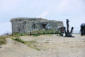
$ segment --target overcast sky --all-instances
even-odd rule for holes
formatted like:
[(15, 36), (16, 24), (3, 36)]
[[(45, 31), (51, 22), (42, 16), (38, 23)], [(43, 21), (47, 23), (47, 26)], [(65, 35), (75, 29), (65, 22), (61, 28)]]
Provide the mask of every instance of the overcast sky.
[(73, 26), (74, 26), (74, 32), (79, 32), (80, 28), (80, 24), (83, 23), (85, 23), (85, 0), (0, 0), (0, 34), (9, 33), (11, 32), (11, 27), (10, 20), (11, 18), (20, 17), (39, 17), (46, 18), (50, 20), (59, 20), (64, 22), (65, 24), (66, 19), (69, 19), (70, 21), (70, 25)]

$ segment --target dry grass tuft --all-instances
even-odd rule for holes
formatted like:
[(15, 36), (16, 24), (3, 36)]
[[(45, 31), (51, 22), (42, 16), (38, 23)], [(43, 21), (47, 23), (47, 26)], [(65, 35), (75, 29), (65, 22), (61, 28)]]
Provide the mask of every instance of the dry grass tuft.
[(4, 36), (0, 36), (0, 45), (5, 44), (6, 44), (6, 37)]

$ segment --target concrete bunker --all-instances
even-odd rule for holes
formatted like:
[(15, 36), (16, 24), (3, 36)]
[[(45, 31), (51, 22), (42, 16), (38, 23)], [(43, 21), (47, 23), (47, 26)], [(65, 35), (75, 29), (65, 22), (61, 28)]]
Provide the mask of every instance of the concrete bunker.
[(44, 30), (51, 29), (56, 31), (56, 28), (59, 26), (63, 27), (63, 22), (61, 21), (48, 20), (43, 18), (14, 18), (11, 20), (12, 26), (12, 33), (18, 32), (19, 33), (28, 33), (34, 31), (36, 31), (44, 29)]

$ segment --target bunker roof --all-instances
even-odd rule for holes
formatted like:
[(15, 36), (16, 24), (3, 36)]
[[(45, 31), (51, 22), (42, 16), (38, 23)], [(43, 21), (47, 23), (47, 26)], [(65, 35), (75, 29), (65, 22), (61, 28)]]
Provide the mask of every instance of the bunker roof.
[(18, 18), (13, 18), (12, 17), (11, 22), (16, 21), (34, 21), (41, 20), (39, 21), (44, 20), (42, 21), (47, 21), (47, 19), (43, 18), (31, 18), (22, 17)]
[(24, 21), (36, 21), (45, 22), (49, 22), (47, 21), (52, 22), (56, 22), (59, 23), (57, 22), (62, 23), (64, 22), (60, 21), (50, 20), (43, 18), (30, 18), (24, 17), (21, 17), (17, 18), (13, 18), (12, 17), (11, 22)]

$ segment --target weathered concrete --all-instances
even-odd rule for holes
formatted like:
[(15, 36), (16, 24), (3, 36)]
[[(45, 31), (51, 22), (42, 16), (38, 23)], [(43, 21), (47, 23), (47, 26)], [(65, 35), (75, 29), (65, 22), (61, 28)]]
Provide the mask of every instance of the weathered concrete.
[(55, 30), (59, 27), (61, 26), (62, 27), (63, 26), (63, 22), (61, 21), (49, 20), (41, 18), (14, 18), (11, 20), (12, 26), (12, 32), (15, 33), (13, 32), (24, 33), (28, 33), (32, 31), (46, 29), (51, 29)]

